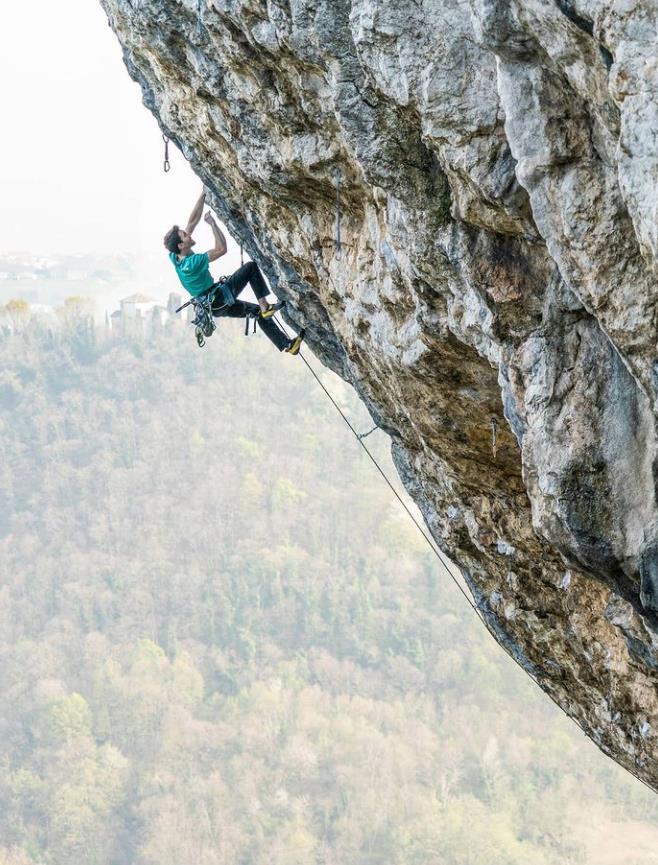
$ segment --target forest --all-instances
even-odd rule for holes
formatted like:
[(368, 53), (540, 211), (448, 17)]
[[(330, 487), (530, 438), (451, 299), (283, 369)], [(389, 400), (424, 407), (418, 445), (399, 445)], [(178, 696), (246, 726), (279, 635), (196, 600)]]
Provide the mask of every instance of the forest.
[[(224, 321), (204, 349), (198, 350), (190, 326), (170, 324), (152, 332), (109, 332), (94, 326), (81, 303), (64, 307), (55, 326), (14, 307), (23, 323), (0, 338), (0, 865), (578, 865), (650, 865), (658, 862), (658, 799), (600, 753), (497, 646), (478, 621), (299, 359), (278, 355), (263, 336), (244, 337), (239, 322)], [(368, 431), (372, 420), (349, 387), (308, 358), (357, 428)], [(383, 432), (367, 439), (391, 478), (396, 478)]]

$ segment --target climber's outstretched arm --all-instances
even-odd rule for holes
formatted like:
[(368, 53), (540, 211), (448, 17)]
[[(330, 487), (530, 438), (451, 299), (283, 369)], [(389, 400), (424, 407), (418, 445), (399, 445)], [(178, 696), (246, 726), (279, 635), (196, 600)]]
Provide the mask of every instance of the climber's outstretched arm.
[(209, 262), (213, 261), (224, 255), (227, 251), (227, 246), (225, 237), (209, 211), (204, 218), (211, 228), (215, 239), (215, 247), (207, 252), (208, 256)]
[(205, 201), (205, 190), (196, 203), (190, 216), (185, 230), (188, 234), (192, 234), (199, 222), (201, 218)]

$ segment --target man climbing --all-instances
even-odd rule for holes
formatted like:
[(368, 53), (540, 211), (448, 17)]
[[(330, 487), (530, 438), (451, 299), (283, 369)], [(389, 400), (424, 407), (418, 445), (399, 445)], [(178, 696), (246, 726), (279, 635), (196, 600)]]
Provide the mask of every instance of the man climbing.
[[(206, 253), (198, 254), (191, 252), (195, 242), (192, 235), (201, 218), (205, 201), (205, 192), (203, 192), (191, 213), (185, 230), (175, 225), (165, 236), (164, 243), (182, 285), (194, 298), (214, 290), (211, 310), (214, 317), (254, 318), (262, 330), (278, 349), (293, 355), (298, 354), (304, 337), (304, 330), (290, 340), (273, 319), (274, 315), (284, 304), (267, 302), (268, 289), (262, 275), (255, 262), (249, 262), (225, 279), (215, 282), (209, 271), (209, 264), (227, 253), (226, 239), (209, 211), (203, 219), (210, 225), (216, 245)], [(236, 299), (249, 282), (259, 305)]]

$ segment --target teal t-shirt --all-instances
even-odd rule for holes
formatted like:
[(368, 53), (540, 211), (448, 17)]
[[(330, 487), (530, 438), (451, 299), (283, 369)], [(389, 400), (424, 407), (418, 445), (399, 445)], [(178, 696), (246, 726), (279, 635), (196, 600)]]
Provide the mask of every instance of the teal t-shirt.
[(207, 253), (189, 255), (180, 260), (175, 253), (170, 253), (169, 257), (175, 267), (180, 281), (186, 290), (193, 296), (197, 296), (209, 290), (214, 282), (209, 270), (209, 261)]

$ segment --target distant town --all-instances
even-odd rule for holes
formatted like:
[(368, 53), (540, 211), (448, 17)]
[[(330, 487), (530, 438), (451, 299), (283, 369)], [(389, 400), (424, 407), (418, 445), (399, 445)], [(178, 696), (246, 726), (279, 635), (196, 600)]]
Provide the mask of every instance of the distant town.
[(66, 280), (71, 281), (91, 280), (96, 281), (112, 281), (118, 278), (134, 275), (136, 261), (133, 257), (126, 255), (91, 255), (87, 254), (51, 255), (37, 255), (21, 252), (0, 254), (0, 281)]
[[(55, 322), (63, 312), (91, 318), (111, 330), (140, 327), (146, 330), (163, 325), (176, 315), (175, 311), (184, 303), (183, 295), (173, 292), (169, 293), (166, 302), (147, 291), (130, 290), (143, 283), (140, 274), (146, 270), (145, 264), (128, 255), (34, 255), (27, 253), (0, 254), (0, 330), (5, 334), (23, 329), (26, 322), (34, 316)], [(186, 322), (192, 313), (192, 308), (188, 307), (175, 318)]]

